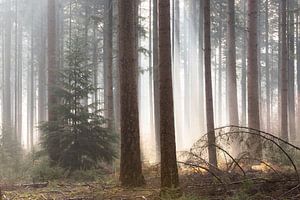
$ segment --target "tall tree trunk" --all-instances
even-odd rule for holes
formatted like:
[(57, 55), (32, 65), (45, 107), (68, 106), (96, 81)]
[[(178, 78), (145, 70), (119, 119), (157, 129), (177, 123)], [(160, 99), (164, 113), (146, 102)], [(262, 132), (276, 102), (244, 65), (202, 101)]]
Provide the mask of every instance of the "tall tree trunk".
[(208, 138), (208, 149), (209, 163), (214, 166), (217, 167), (217, 161), (216, 150), (215, 141), (214, 120), (213, 100), (212, 89), (211, 68), (211, 38), (210, 31), (211, 33), (210, 10), (210, 1), (208, 0), (204, 0), (204, 47), (205, 55), (204, 53), (205, 59), (205, 82), (206, 104), (206, 115)]
[(15, 126), (16, 132), (16, 138), (19, 144), (21, 144), (22, 140), (22, 77), (23, 47), (23, 27), (21, 19), (20, 19), (18, 14), (19, 10), (19, 5), (17, 0), (16, 1), (16, 11), (17, 9), (16, 16), (16, 66), (16, 76), (15, 81), (16, 79), (15, 85), (16, 91), (15, 102), (15, 110), (16, 110), (15, 114), (15, 118), (16, 128)]
[(236, 72), (236, 55), (235, 34), (235, 10), (234, 5), (235, 1), (233, 0), (228, 0), (228, 14), (227, 18), (228, 22), (227, 36), (228, 60), (227, 75), (228, 83), (227, 81), (228, 92), (227, 97), (228, 95), (229, 116), (229, 124), (234, 125), (238, 125), (239, 123), (238, 112), (237, 93)]
[(112, 68), (112, 34), (113, 34), (112, 30), (113, 10), (112, 3), (110, 0), (106, 0), (105, 5), (105, 9), (107, 12), (105, 19), (104, 32), (105, 30), (104, 37), (104, 72), (105, 72), (104, 76), (105, 102), (104, 100), (105, 106), (105, 115), (108, 120), (108, 126), (109, 128), (113, 128), (113, 112), (114, 114), (113, 105), (114, 105), (113, 100), (113, 89)]
[(174, 121), (173, 92), (172, 85), (172, 70), (171, 57), (170, 18), (170, 0), (159, 0), (159, 65), (159, 70), (160, 80), (159, 84), (160, 92), (160, 126), (161, 148), (161, 184), (162, 188), (177, 188), (179, 185), (178, 170), (177, 168), (176, 153), (175, 130)]
[(287, 47), (286, 26), (286, 9), (287, 3), (286, 5), (286, 0), (282, 0), (281, 9), (281, 60), (281, 109), (281, 136), (284, 140), (288, 140), (289, 139), (288, 134), (288, 117), (287, 110), (288, 90), (288, 68)]
[(246, 53), (247, 46), (246, 48), (247, 38), (246, 22), (247, 18), (246, 5), (247, 5), (246, 1), (244, 1), (243, 10), (244, 14), (243, 31), (243, 44), (242, 57), (242, 61), (241, 88), (241, 97), (242, 111), (241, 115), (242, 119), (241, 120), (241, 124), (244, 126), (246, 126), (247, 122), (247, 76), (246, 55), (247, 51)]
[(149, 0), (149, 36), (148, 40), (149, 48), (149, 78), (149, 94), (148, 92), (149, 98), (149, 108), (150, 116), (149, 121), (150, 127), (150, 131), (149, 131), (151, 135), (154, 134), (155, 129), (154, 128), (154, 110), (153, 103), (154, 105), (153, 96), (153, 69), (152, 50), (152, 22), (152, 0)]
[[(12, 122), (12, 118), (11, 114), (12, 110), (11, 105), (11, 25), (11, 0), (6, 0), (5, 27), (4, 26), (5, 31), (5, 35), (4, 48), (5, 48), (4, 53), (4, 85), (3, 102), (2, 109), (3, 107), (2, 114), (3, 126), (5, 131), (7, 131), (11, 130)], [(8, 134), (8, 132), (5, 133)]]
[[(216, 117), (217, 125), (221, 126), (223, 118), (223, 111), (223, 91), (222, 87), (223, 81), (223, 50), (222, 46), (223, 30), (223, 25), (222, 14), (223, 10), (220, 5), (220, 10), (218, 22), (219, 23), (218, 38), (219, 45), (218, 60), (218, 99), (216, 94), (215, 97), (217, 101), (216, 107), (217, 113), (215, 113)], [(217, 76), (215, 76), (216, 81), (217, 80)], [(217, 93), (217, 89), (216, 88), (215, 93)], [(216, 83), (215, 86), (216, 87), (217, 87)]]
[(39, 55), (39, 60), (38, 67), (39, 65), (38, 72), (38, 123), (40, 124), (42, 122), (46, 121), (47, 118), (46, 113), (46, 35), (44, 25), (45, 25), (44, 20), (43, 18), (41, 23), (40, 42), (40, 47), (41, 49)]
[(119, 58), (120, 80), (121, 121), (121, 151), (120, 174), (120, 181), (123, 186), (139, 186), (144, 184), (144, 178), (142, 174), (142, 169), (140, 149), (139, 121), (138, 104), (138, 96), (137, 82), (138, 70), (136, 64), (136, 36), (135, 13), (135, 1), (131, 0), (119, 1)]
[(27, 79), (27, 145), (29, 151), (33, 150), (33, 140), (34, 140), (33, 136), (34, 116), (34, 78), (34, 58), (35, 60), (34, 53), (34, 38), (33, 25), (32, 23), (31, 32), (31, 39), (30, 44), (31, 42), (30, 51), (30, 65), (27, 72), (28, 72)]
[(199, 50), (199, 112), (201, 116), (199, 117), (200, 121), (199, 121), (201, 129), (200, 131), (203, 132), (205, 131), (204, 126), (205, 128), (205, 119), (204, 115), (205, 111), (204, 100), (205, 102), (204, 87), (204, 55), (204, 30), (204, 17), (203, 12), (204, 14), (203, 0), (199, 0), (199, 48), (198, 46)]
[[(299, 135), (300, 137), (300, 73), (297, 73), (297, 107), (297, 138), (295, 139), (299, 140), (300, 139)], [(297, 49), (296, 51), (297, 53), (297, 72), (300, 72), (300, 44), (299, 25), (300, 21), (299, 20), (299, 11), (296, 15), (296, 25), (297, 23), (296, 30), (296, 35), (297, 41), (296, 39), (297, 47), (296, 45)], [(298, 5), (298, 8), (300, 8), (300, 2)]]
[(266, 75), (266, 103), (267, 111), (266, 116), (267, 114), (266, 124), (267, 130), (269, 133), (270, 129), (271, 106), (270, 95), (271, 97), (270, 90), (271, 85), (270, 80), (270, 74), (271, 72), (269, 62), (269, 21), (268, 23), (269, 17), (269, 1), (267, 0), (265, 2), (265, 10), (266, 14), (265, 18), (266, 40), (265, 42), (266, 46), (266, 56), (265, 60), (266, 66), (265, 65)]
[(57, 50), (56, 45), (56, 0), (48, 0), (48, 51), (47, 55), (48, 59), (48, 120), (50, 121), (54, 121), (57, 119), (56, 114), (55, 107), (54, 107), (58, 102), (58, 101), (55, 95), (54, 89), (56, 82), (57, 73), (56, 50)]
[(158, 46), (158, 38), (159, 40), (158, 31), (158, 2), (157, 0), (153, 0), (153, 70), (154, 98), (154, 113), (155, 119), (154, 117), (155, 123), (154, 121), (155, 127), (155, 132), (156, 152), (156, 161), (160, 161), (160, 111), (159, 104), (160, 106), (159, 87), (159, 67)]
[[(248, 49), (247, 53), (248, 57), (248, 127), (260, 130), (259, 102), (259, 95), (258, 90), (259, 92), (258, 73), (258, 65), (257, 58), (258, 60), (257, 41), (258, 37), (257, 36), (257, 20), (258, 0), (248, 0)], [(258, 138), (254, 136), (250, 136), (249, 140), (251, 145), (250, 154), (253, 157), (262, 157), (262, 149), (261, 142)]]
[(295, 15), (293, 9), (295, 9), (295, 7), (294, 0), (290, 0), (288, 6), (290, 11), (289, 14), (289, 25), (288, 38), (289, 42), (288, 65), (288, 114), (289, 128), (290, 140), (294, 142), (296, 138), (295, 121), (295, 85), (295, 55), (295, 23), (295, 18), (294, 20)]

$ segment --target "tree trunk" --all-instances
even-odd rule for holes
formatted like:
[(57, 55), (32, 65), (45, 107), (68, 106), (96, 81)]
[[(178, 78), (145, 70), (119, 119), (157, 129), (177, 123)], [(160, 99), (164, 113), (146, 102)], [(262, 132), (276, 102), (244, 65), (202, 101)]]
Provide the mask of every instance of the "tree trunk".
[(270, 1), (266, 0), (265, 5), (265, 9), (266, 15), (265, 19), (266, 39), (265, 43), (266, 45), (266, 55), (265, 59), (266, 67), (265, 65), (266, 75), (266, 103), (267, 111), (266, 116), (267, 114), (266, 124), (267, 130), (269, 133), (270, 129), (270, 122), (271, 112), (270, 114), (271, 108), (271, 103), (270, 98), (271, 94), (270, 89), (271, 85), (270, 80), (270, 74), (271, 72), (269, 62), (269, 22), (268, 24), (269, 16), (269, 2)]
[[(257, 0), (248, 0), (248, 49), (247, 53), (248, 57), (248, 127), (260, 130), (259, 102), (259, 97), (258, 90), (259, 92), (258, 73), (258, 65), (257, 58), (258, 60), (257, 45), (257, 12), (258, 4)], [(259, 157), (259, 159), (262, 155), (261, 149), (262, 151), (261, 143), (260, 139), (254, 136), (250, 136), (249, 141), (251, 146), (250, 153), (251, 157)]]
[(113, 112), (114, 114), (113, 105), (113, 89), (112, 68), (112, 34), (113, 34), (112, 30), (113, 10), (112, 3), (110, 0), (106, 0), (105, 5), (105, 10), (107, 11), (104, 28), (105, 33), (104, 34), (104, 73), (105, 71), (104, 77), (105, 101), (104, 99), (105, 107), (105, 117), (109, 120), (108, 122), (108, 126), (109, 128), (113, 128)]
[(159, 65), (159, 71), (160, 79), (159, 83), (160, 93), (160, 126), (161, 148), (161, 188), (177, 188), (179, 185), (178, 170), (177, 168), (176, 153), (175, 130), (174, 121), (173, 92), (172, 85), (172, 75), (171, 52), (170, 23), (170, 0), (159, 0)]
[(199, 131), (204, 132), (205, 130), (205, 113), (205, 105), (204, 100), (205, 102), (204, 87), (204, 55), (203, 49), (204, 51), (204, 14), (203, 16), (204, 9), (203, 4), (203, 0), (199, 0), (199, 112), (201, 116), (199, 117), (200, 121), (199, 123), (200, 123), (201, 130)]
[(281, 109), (281, 136), (284, 140), (288, 140), (289, 139), (288, 134), (288, 116), (287, 112), (288, 90), (288, 68), (287, 64), (288, 64), (287, 51), (287, 47), (286, 26), (286, 9), (287, 3), (286, 5), (286, 0), (282, 0), (281, 9), (281, 60)]
[(241, 115), (242, 119), (241, 120), (241, 124), (244, 126), (246, 126), (247, 122), (247, 75), (246, 56), (247, 50), (246, 52), (247, 46), (246, 48), (247, 38), (247, 34), (246, 19), (247, 21), (246, 12), (246, 2), (245, 0), (243, 4), (244, 17), (244, 21), (243, 26), (244, 24), (243, 33), (243, 43), (242, 58), (242, 62), (241, 87), (241, 97), (242, 111)]
[(156, 161), (160, 161), (160, 109), (159, 104), (160, 106), (159, 100), (160, 102), (159, 91), (159, 69), (158, 48), (158, 38), (159, 40), (158, 31), (158, 4), (157, 0), (153, 0), (153, 70), (154, 98), (154, 113), (155, 119), (154, 117), (155, 131), (156, 152)]
[(227, 36), (228, 60), (227, 75), (228, 83), (227, 81), (228, 92), (227, 97), (228, 95), (229, 116), (229, 124), (233, 125), (237, 125), (239, 124), (238, 113), (237, 92), (236, 73), (236, 55), (235, 34), (235, 10), (234, 5), (235, 1), (233, 0), (228, 0), (228, 14), (227, 18), (228, 22)]
[(48, 60), (48, 120), (50, 121), (54, 121), (57, 119), (56, 114), (55, 107), (54, 107), (58, 102), (58, 101), (55, 95), (54, 89), (56, 82), (57, 73), (56, 50), (56, 0), (48, 0), (48, 54), (47, 52)]
[[(300, 132), (300, 73), (297, 73), (297, 106), (297, 138), (295, 139), (299, 140)], [(300, 43), (299, 26), (299, 22), (300, 24), (299, 17), (299, 11), (296, 15), (297, 23), (296, 30), (297, 46), (297, 72), (300, 72)], [(299, 7), (299, 4), (298, 5)]]
[(211, 37), (210, 33), (211, 31), (210, 26), (211, 28), (210, 19), (210, 1), (208, 0), (204, 0), (204, 48), (205, 53), (204, 57), (205, 61), (205, 82), (206, 104), (206, 117), (207, 121), (208, 143), (208, 149), (209, 163), (214, 166), (217, 167), (217, 161), (216, 150), (215, 141), (214, 120), (213, 100), (212, 91), (211, 66)]
[(120, 174), (120, 181), (123, 186), (139, 186), (144, 184), (144, 178), (142, 174), (142, 169), (140, 149), (139, 120), (138, 105), (137, 72), (138, 74), (136, 63), (136, 36), (135, 13), (135, 1), (131, 0), (119, 1), (119, 58), (120, 80), (121, 121), (121, 151)]
[(3, 102), (2, 118), (4, 130), (8, 131), (11, 130), (12, 123), (12, 119), (11, 112), (12, 112), (11, 105), (11, 57), (11, 7), (11, 0), (6, 0), (6, 7), (5, 24), (5, 28), (4, 26), (5, 31), (5, 35), (4, 48), (5, 48), (4, 53), (4, 64), (5, 62), (4, 69), (4, 73)]
[(292, 0), (290, 0), (288, 5), (290, 11), (289, 14), (289, 24), (288, 39), (289, 43), (288, 64), (288, 114), (290, 141), (294, 142), (296, 138), (295, 121), (295, 85), (295, 63), (294, 65), (295, 57), (295, 25), (295, 21), (294, 17), (295, 17), (294, 11), (292, 11), (295, 7), (295, 5)]

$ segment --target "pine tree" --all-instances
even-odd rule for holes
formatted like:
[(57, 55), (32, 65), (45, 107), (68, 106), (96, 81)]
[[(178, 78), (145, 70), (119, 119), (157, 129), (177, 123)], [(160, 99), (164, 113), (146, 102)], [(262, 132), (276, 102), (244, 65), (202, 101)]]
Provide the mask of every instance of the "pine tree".
[(42, 131), (42, 145), (48, 154), (50, 159), (54, 165), (58, 165), (66, 169), (72, 170), (81, 169), (89, 169), (97, 166), (100, 161), (110, 162), (115, 158), (116, 154), (114, 147), (114, 143), (116, 142), (116, 138), (112, 131), (104, 126), (106, 124), (106, 120), (100, 113), (101, 110), (95, 110), (96, 103), (87, 105), (85, 100), (97, 90), (92, 83), (92, 68), (85, 65), (84, 46), (84, 41), (77, 37), (71, 40), (66, 58), (68, 66), (60, 72), (59, 83), (54, 89), (54, 93), (60, 100), (60, 104), (53, 105), (56, 118), (44, 123), (40, 127)]

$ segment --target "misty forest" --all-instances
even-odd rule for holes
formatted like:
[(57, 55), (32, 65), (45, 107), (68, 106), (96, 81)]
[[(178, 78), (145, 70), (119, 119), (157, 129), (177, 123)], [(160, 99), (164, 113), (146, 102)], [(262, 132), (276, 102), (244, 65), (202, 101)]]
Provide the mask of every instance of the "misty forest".
[(300, 0), (0, 0), (0, 196), (0, 200), (185, 200), (271, 200), (275, 199), (290, 200), (300, 200)]

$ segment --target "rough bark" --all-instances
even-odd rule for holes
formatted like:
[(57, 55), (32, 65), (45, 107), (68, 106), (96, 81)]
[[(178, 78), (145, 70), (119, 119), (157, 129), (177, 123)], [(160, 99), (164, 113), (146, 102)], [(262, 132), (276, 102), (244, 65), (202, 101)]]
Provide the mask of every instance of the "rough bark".
[(161, 188), (177, 188), (179, 185), (178, 170), (177, 168), (176, 153), (175, 130), (174, 121), (173, 92), (172, 87), (172, 69), (171, 58), (170, 17), (170, 0), (159, 0), (159, 65), (159, 71), (160, 79), (159, 83), (160, 103), (160, 120), (161, 154)]
[(280, 68), (281, 74), (281, 137), (286, 140), (290, 139), (289, 138), (288, 135), (288, 116), (287, 112), (288, 84), (288, 71), (287, 46), (286, 25), (286, 9), (287, 3), (286, 5), (286, 0), (282, 0), (281, 9), (281, 70)]
[(56, 116), (55, 107), (54, 107), (58, 102), (58, 101), (54, 93), (54, 87), (56, 83), (57, 71), (56, 52), (57, 48), (56, 47), (56, 0), (48, 0), (48, 43), (47, 41), (48, 46), (48, 50), (47, 54), (48, 60), (48, 120), (51, 121), (55, 121), (57, 117)]
[(104, 30), (104, 86), (105, 98), (104, 102), (105, 116), (109, 121), (108, 122), (108, 126), (109, 128), (113, 128), (113, 112), (114, 114), (113, 105), (114, 105), (113, 100), (113, 89), (112, 68), (112, 33), (113, 35), (112, 29), (113, 11), (112, 2), (108, 0), (105, 3), (105, 9), (107, 12), (105, 17)]
[(244, 27), (243, 34), (243, 43), (242, 58), (242, 62), (241, 87), (241, 102), (242, 106), (241, 123), (242, 125), (246, 126), (247, 122), (247, 76), (246, 55), (247, 46), (246, 48), (247, 39), (246, 22), (247, 19), (246, 14), (247, 16), (246, 7), (247, 4), (245, 0), (243, 4), (244, 17), (244, 21), (243, 23)]
[(211, 68), (211, 38), (210, 31), (211, 33), (210, 10), (210, 1), (208, 0), (204, 0), (204, 46), (205, 74), (205, 83), (206, 105), (206, 121), (208, 136), (208, 147), (209, 163), (213, 165), (213, 166), (217, 166), (217, 161), (216, 150), (215, 141), (214, 120), (213, 100), (212, 89)]
[(236, 55), (235, 34), (235, 10), (234, 5), (235, 1), (233, 0), (228, 0), (228, 9), (227, 24), (228, 22), (227, 29), (227, 39), (228, 57), (227, 76), (228, 80), (227, 84), (228, 90), (228, 94), (229, 118), (229, 124), (233, 125), (237, 125), (239, 124), (238, 113), (237, 92), (236, 73)]
[(289, 43), (288, 48), (289, 46), (288, 55), (288, 112), (289, 132), (290, 140), (294, 142), (296, 138), (295, 121), (295, 61), (295, 31), (295, 16), (294, 11), (292, 11), (295, 7), (294, 1), (290, 0), (288, 4), (289, 10), (290, 10), (289, 15), (289, 22), (288, 41)]
[(266, 117), (267, 115), (266, 122), (266, 126), (268, 133), (270, 130), (270, 126), (271, 108), (271, 102), (270, 95), (271, 97), (270, 84), (270, 71), (271, 73), (269, 62), (269, 21), (268, 23), (269, 17), (269, 2), (270, 1), (266, 0), (265, 5), (265, 13), (266, 11), (265, 23), (266, 37), (265, 35), (266, 41), (265, 39), (266, 49), (265, 61), (266, 65), (265, 67), (266, 73), (266, 104), (267, 110)]
[[(257, 58), (258, 60), (257, 41), (258, 40), (257, 33), (257, 16), (258, 0), (248, 0), (248, 20), (247, 18), (248, 24), (248, 49), (247, 53), (248, 59), (248, 74), (247, 72), (248, 80), (248, 126), (251, 128), (260, 129), (259, 103), (259, 95), (258, 90), (259, 92), (258, 73), (258, 65)], [(261, 146), (261, 141), (256, 137), (250, 137), (249, 139), (251, 148), (250, 151), (251, 156), (260, 157), (262, 156), (261, 151), (262, 147)]]
[(120, 173), (120, 181), (123, 186), (139, 186), (144, 184), (144, 178), (142, 174), (142, 170), (140, 146), (139, 124), (137, 79), (136, 52), (136, 36), (135, 15), (135, 1), (131, 0), (124, 0), (119, 2), (118, 8), (119, 12), (119, 59), (120, 81), (120, 91), (121, 113), (121, 150)]

